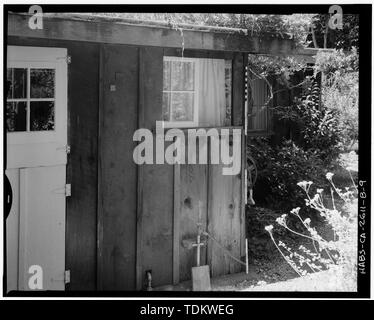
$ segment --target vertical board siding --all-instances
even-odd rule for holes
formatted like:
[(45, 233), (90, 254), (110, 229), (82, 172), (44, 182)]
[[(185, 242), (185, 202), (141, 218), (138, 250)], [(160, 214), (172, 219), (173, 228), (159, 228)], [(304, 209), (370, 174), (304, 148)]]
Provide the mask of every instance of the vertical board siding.
[(98, 142), (99, 78), (99, 45), (84, 43), (68, 43), (68, 53), (73, 58), (68, 68), (68, 140), (72, 150), (68, 157), (67, 174), (67, 183), (71, 183), (72, 189), (72, 196), (67, 198), (66, 237), (66, 269), (70, 270), (71, 282), (67, 286), (67, 290), (96, 290), (96, 241), (97, 219), (97, 168)]
[[(141, 268), (138, 268), (138, 278), (145, 280), (145, 273), (148, 269), (152, 271), (152, 285), (157, 286), (171, 284), (173, 280), (173, 194), (173, 189), (174, 169), (172, 165), (164, 164), (146, 164), (142, 166), (143, 185), (142, 208), (141, 216), (142, 224), (137, 228), (141, 230), (141, 247), (137, 246), (141, 251)], [(150, 129), (154, 132), (156, 120), (162, 120), (162, 96), (163, 74), (163, 48), (142, 48), (141, 59), (141, 68), (142, 72), (140, 81), (143, 82), (142, 91), (139, 93), (144, 104), (144, 128)], [(155, 137), (154, 139), (154, 151), (155, 153)]]
[(99, 262), (100, 266), (99, 281), (102, 290), (135, 290), (136, 222), (136, 165), (133, 161), (132, 154), (135, 144), (132, 138), (137, 126), (138, 72), (138, 48), (122, 46), (104, 46), (102, 52), (102, 86), (101, 90), (102, 96), (101, 114), (100, 143), (99, 200), (99, 225), (101, 238), (99, 238)]
[[(154, 131), (156, 120), (162, 120), (162, 102), (163, 55), (169, 53), (167, 49), (152, 47), (102, 46), (104, 55), (100, 65), (100, 45), (75, 41), (32, 39), (9, 37), (8, 44), (67, 48), (72, 61), (68, 66), (68, 140), (71, 147), (67, 168), (67, 182), (72, 184), (72, 196), (67, 199), (66, 228), (66, 267), (71, 273), (71, 282), (66, 286), (67, 290), (84, 290), (107, 289), (114, 290), (141, 289), (144, 284), (146, 270), (152, 270), (152, 285), (157, 286), (173, 283), (173, 266), (179, 261), (180, 280), (188, 279), (191, 266), (196, 264), (196, 249), (187, 250), (181, 246), (184, 239), (196, 237), (196, 225), (191, 221), (198, 216), (198, 201), (202, 199), (205, 218), (204, 227), (236, 256), (240, 257), (240, 239), (244, 237), (240, 223), (241, 193), (241, 182), (239, 176), (222, 176), (221, 166), (186, 165), (180, 167), (179, 234), (176, 240), (180, 250), (173, 250), (174, 232), (179, 229), (173, 226), (174, 213), (174, 166), (166, 164), (162, 165), (156, 164), (137, 167), (133, 161), (132, 154), (135, 144), (132, 140), (133, 132), (140, 127)], [(233, 125), (242, 125), (244, 108), (244, 73), (243, 54), (231, 53), (226, 58), (233, 57)], [(220, 249), (209, 241), (208, 249), (203, 249), (201, 263), (211, 263), (212, 276), (240, 271), (240, 266), (222, 253)], [(210, 52), (190, 51), (189, 55), (198, 57), (210, 56)], [(116, 92), (110, 92), (110, 84), (116, 84)], [(102, 100), (99, 120), (99, 92)], [(99, 129), (101, 150), (98, 151)]]

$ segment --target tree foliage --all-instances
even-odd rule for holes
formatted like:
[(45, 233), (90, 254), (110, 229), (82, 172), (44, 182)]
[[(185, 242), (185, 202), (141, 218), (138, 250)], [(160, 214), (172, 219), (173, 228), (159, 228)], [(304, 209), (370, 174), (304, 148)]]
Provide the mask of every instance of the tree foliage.
[[(328, 27), (328, 22), (330, 18), (330, 14), (318, 14), (313, 17), (312, 22), (313, 29), (309, 35), (308, 36), (309, 46), (317, 48), (334, 48), (338, 49), (349, 50), (353, 47), (359, 47), (359, 19), (358, 15), (347, 14), (343, 14), (343, 29), (332, 29)], [(313, 31), (315, 38), (313, 42), (313, 36), (312, 31)]]
[(359, 76), (358, 71), (359, 59), (356, 47), (352, 49), (349, 53), (345, 53), (342, 49), (329, 52), (321, 52), (317, 55), (315, 68), (316, 72), (323, 72), (324, 76), (322, 80), (322, 105), (327, 109), (336, 112), (338, 124), (341, 130), (344, 145), (347, 146), (356, 142), (358, 138), (358, 122), (359, 94), (358, 89), (359, 85), (358, 78)]

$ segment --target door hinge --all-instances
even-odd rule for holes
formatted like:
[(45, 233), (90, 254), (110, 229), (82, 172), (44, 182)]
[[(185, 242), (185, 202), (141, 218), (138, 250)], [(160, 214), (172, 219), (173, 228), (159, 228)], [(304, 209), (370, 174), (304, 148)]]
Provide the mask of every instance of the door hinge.
[(60, 147), (56, 149), (56, 150), (60, 151), (61, 150), (65, 151), (67, 154), (70, 154), (71, 150), (71, 146), (69, 145), (65, 145), (67, 146)]
[(70, 55), (67, 55), (63, 57), (58, 57), (57, 60), (65, 60), (67, 64), (71, 64), (71, 59), (72, 59)]
[(64, 280), (65, 284), (71, 283), (70, 282), (70, 270), (65, 270), (64, 275)]
[(65, 195), (66, 197), (70, 197), (71, 195), (71, 184), (66, 184), (65, 187)]

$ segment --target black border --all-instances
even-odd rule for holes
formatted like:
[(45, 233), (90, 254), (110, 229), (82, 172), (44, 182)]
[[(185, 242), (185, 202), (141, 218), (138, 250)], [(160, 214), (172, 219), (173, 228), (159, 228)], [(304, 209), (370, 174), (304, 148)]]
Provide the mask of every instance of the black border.
[[(368, 209), (366, 216), (366, 234), (365, 251), (369, 253), (366, 268), (366, 275), (358, 275), (358, 293), (344, 292), (219, 292), (215, 291), (209, 292), (140, 291), (46, 291), (42, 292), (30, 291), (13, 291), (6, 294), (6, 237), (5, 222), (3, 231), (4, 249), (3, 295), (9, 297), (145, 297), (183, 297), (256, 298), (370, 298), (370, 208), (371, 140), (371, 60), (372, 4), (352, 5), (339, 4), (343, 9), (343, 13), (359, 14), (360, 45), (359, 94), (360, 103), (359, 114), (359, 180), (367, 180), (366, 190), (368, 196), (365, 203)], [(296, 5), (292, 4), (240, 5), (185, 5), (178, 4), (170, 5), (74, 5), (58, 4), (60, 5), (42, 5), (43, 12), (176, 12), (194, 12), (266, 14), (317, 13), (328, 12), (329, 5)], [(3, 35), (4, 39), (3, 52), (3, 66), (6, 66), (7, 56), (7, 40), (8, 12), (28, 12), (29, 5), (3, 5), (4, 20), (3, 25)], [(3, 153), (4, 171), (6, 167), (6, 153), (5, 108), (3, 109), (4, 135), (3, 139), (4, 147)], [(132, 301), (133, 305), (146, 305), (146, 301)], [(3, 76), (3, 93), (6, 89), (6, 72)], [(6, 96), (3, 94), (3, 106), (6, 106)], [(169, 304), (176, 302), (169, 300)], [(200, 305), (201, 300), (195, 302)]]

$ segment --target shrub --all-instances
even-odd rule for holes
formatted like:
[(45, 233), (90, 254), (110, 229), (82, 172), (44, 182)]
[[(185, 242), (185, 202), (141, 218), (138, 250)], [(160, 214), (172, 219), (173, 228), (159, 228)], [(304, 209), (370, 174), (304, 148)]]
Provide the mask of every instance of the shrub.
[[(321, 217), (330, 225), (334, 233), (334, 239), (329, 241), (323, 238), (313, 226), (310, 218), (303, 219), (300, 215), (300, 207), (294, 208), (290, 213), (298, 218), (304, 227), (303, 233), (293, 230), (288, 223), (288, 215), (284, 214), (276, 219), (277, 223), (289, 231), (299, 236), (310, 240), (314, 249), (309, 249), (301, 245), (298, 251), (293, 251), (282, 241), (276, 241), (272, 232), (273, 226), (271, 225), (265, 227), (277, 249), (293, 269), (299, 276), (303, 276), (309, 273), (314, 273), (318, 271), (332, 269), (336, 281), (337, 288), (341, 290), (354, 291), (356, 288), (356, 279), (357, 235), (357, 189), (354, 184), (352, 189), (346, 188), (345, 192), (336, 187), (332, 179), (333, 173), (327, 173), (326, 177), (331, 184), (330, 189), (332, 197), (332, 208), (327, 208), (324, 203), (322, 194), (324, 189), (317, 189), (316, 194), (312, 197), (310, 191), (312, 181), (303, 181), (298, 183), (306, 196), (305, 202), (307, 206), (318, 212)], [(342, 210), (338, 210), (334, 200), (334, 193), (344, 202), (344, 206)]]
[(358, 137), (358, 91), (359, 85), (358, 76), (359, 56), (356, 48), (352, 48), (350, 52), (346, 53), (341, 50), (336, 50), (328, 52), (319, 52), (316, 57), (315, 72), (321, 72), (325, 75), (322, 79), (322, 106), (328, 109), (336, 112), (339, 125), (341, 129), (341, 136), (344, 144), (347, 149), (357, 141)]
[(317, 109), (314, 103), (310, 103), (306, 100), (296, 106), (300, 118), (302, 138), (302, 142), (304, 149), (314, 153), (320, 157), (324, 162), (329, 163), (338, 155), (341, 150), (342, 144), (341, 146), (342, 138), (341, 127), (339, 126), (338, 115), (336, 111), (327, 109), (325, 108)]
[(319, 182), (323, 182), (321, 174), (320, 175), (322, 162), (316, 154), (306, 151), (299, 147), (289, 140), (284, 142), (279, 146), (271, 146), (268, 138), (253, 138), (249, 143), (249, 152), (256, 161), (257, 165), (258, 173), (257, 181), (254, 190), (255, 201), (262, 203), (285, 206), (289, 208), (298, 203), (302, 203), (303, 199), (303, 194), (296, 184), (300, 179), (311, 180)]
[(306, 76), (304, 83), (303, 81), (302, 91), (299, 97), (294, 99), (294, 103), (290, 106), (274, 107), (274, 113), (279, 121), (285, 121), (287, 125), (291, 130), (290, 137), (306, 150), (318, 153), (320, 158), (327, 163), (337, 156), (342, 149), (343, 133), (343, 129), (340, 110), (324, 107), (320, 102), (320, 87), (318, 79), (320, 76), (316, 77)]

